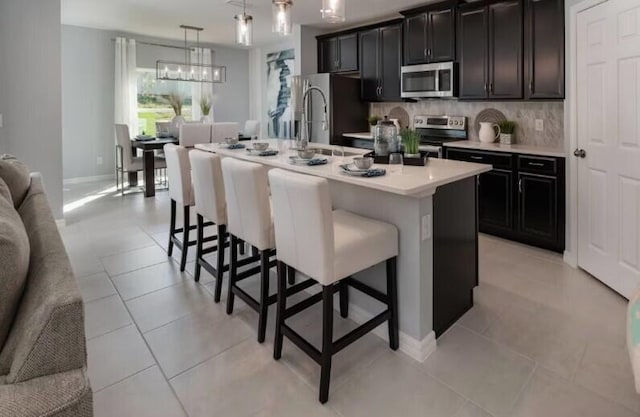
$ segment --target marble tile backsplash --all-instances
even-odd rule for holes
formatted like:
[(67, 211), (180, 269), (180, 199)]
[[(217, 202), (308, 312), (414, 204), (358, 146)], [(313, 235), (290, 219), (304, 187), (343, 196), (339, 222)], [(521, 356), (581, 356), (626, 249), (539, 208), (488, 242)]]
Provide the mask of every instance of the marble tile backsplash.
[[(504, 114), (507, 119), (516, 122), (516, 143), (539, 146), (558, 148), (564, 148), (564, 102), (470, 102), (451, 100), (426, 100), (413, 103), (371, 103), (371, 114), (382, 117), (388, 114), (396, 107), (401, 107), (408, 113), (412, 125), (414, 116), (419, 115), (443, 115), (464, 116), (468, 117), (469, 129), (468, 134), (470, 140), (478, 140), (478, 133), (475, 124), (475, 118), (483, 109), (492, 108), (498, 110)], [(543, 119), (544, 131), (535, 131), (535, 119)]]

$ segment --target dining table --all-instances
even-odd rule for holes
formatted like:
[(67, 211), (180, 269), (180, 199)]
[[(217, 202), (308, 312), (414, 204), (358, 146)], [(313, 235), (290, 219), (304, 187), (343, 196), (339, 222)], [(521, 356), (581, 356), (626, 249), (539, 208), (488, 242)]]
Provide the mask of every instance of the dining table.
[[(135, 155), (138, 149), (142, 150), (143, 157), (144, 197), (151, 197), (155, 196), (155, 151), (163, 149), (166, 144), (178, 144), (178, 139), (173, 137), (167, 137), (165, 138), (156, 138), (143, 140), (139, 139), (131, 139), (133, 154)], [(137, 185), (137, 172), (129, 172), (129, 183), (132, 187)]]

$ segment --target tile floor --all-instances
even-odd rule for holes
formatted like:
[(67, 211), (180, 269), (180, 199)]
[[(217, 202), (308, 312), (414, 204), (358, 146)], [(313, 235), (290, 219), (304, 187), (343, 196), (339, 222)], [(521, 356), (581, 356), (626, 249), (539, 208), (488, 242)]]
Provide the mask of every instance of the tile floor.
[[(186, 273), (180, 273), (175, 260), (165, 255), (170, 202), (165, 191), (148, 200), (139, 192), (120, 197), (108, 182), (75, 185), (65, 190), (66, 226), (62, 231), (85, 300), (90, 378), (92, 382), (96, 416), (226, 416), (337, 416), (350, 417), (403, 416), (459, 417), (556, 416), (640, 416), (640, 397), (634, 390), (625, 345), (625, 301), (585, 273), (566, 266), (556, 254), (486, 236), (481, 236), (480, 285), (475, 291), (476, 306), (438, 340), (437, 352), (420, 364), (400, 353), (393, 353), (379, 337), (369, 335), (339, 354), (334, 361), (330, 401), (324, 407), (317, 402), (318, 366), (286, 341), (282, 361), (272, 360), (273, 316), (265, 345), (256, 344), (257, 315), (239, 301), (233, 316), (227, 316), (223, 305), (213, 303), (213, 278), (204, 272), (200, 284), (192, 281), (193, 255)], [(319, 309), (314, 307), (295, 319), (294, 327), (310, 338), (319, 340)], [(336, 334), (347, 332), (355, 324), (337, 318)]]

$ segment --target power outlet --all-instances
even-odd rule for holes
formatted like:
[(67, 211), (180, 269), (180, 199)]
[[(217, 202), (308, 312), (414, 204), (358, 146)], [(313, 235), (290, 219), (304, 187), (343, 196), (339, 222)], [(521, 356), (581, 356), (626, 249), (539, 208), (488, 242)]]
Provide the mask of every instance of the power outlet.
[(99, 156), (98, 158), (97, 156), (97, 165), (103, 165), (103, 157)]
[(535, 130), (539, 132), (543, 132), (544, 130), (544, 120), (542, 119), (536, 119), (535, 122)]
[(421, 221), (421, 240), (424, 241), (430, 239), (431, 237), (432, 232), (431, 215), (423, 215)]

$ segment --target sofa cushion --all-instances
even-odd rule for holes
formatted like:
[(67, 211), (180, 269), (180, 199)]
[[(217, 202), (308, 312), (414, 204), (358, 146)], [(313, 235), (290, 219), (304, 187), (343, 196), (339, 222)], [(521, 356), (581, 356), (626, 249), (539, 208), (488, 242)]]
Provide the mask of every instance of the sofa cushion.
[(1, 178), (0, 179), (0, 198), (3, 198), (7, 200), (13, 205), (13, 200), (11, 194), (11, 192), (8, 186), (5, 181)]
[(5, 154), (0, 156), (0, 178), (2, 178), (10, 190), (14, 207), (19, 207), (27, 193), (29, 189), (31, 181), (29, 168), (25, 164), (11, 155)]
[(29, 266), (30, 248), (28, 237), (24, 226), (18, 213), (7, 199), (0, 197), (0, 327), (0, 346), (4, 346), (25, 286)]

